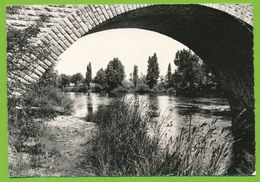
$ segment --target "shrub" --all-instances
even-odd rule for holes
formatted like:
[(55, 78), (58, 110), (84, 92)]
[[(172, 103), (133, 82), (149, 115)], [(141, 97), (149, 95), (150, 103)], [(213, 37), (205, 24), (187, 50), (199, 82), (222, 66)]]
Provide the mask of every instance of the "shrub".
[(122, 86), (120, 86), (116, 88), (111, 91), (110, 94), (115, 95), (119, 93), (128, 93), (128, 89)]
[(138, 84), (135, 90), (136, 93), (151, 93), (151, 90), (148, 85), (144, 84)]
[[(17, 97), (11, 96), (8, 97), (8, 114), (9, 148), (9, 161), (11, 161), (9, 167), (11, 175), (22, 175), (23, 171), (19, 168), (32, 168), (39, 167), (41, 164), (40, 158), (38, 157), (42, 150), (42, 139), (47, 127), (46, 122), (49, 119), (61, 113), (64, 114), (70, 114), (72, 111), (72, 102), (67, 96), (54, 86), (50, 83), (45, 83), (49, 81), (44, 80), (44, 81), (29, 85), (28, 87), (28, 91)], [(23, 154), (22, 153), (30, 159), (29, 163), (27, 163), (18, 157)], [(19, 160), (22, 164), (18, 166), (15, 164), (18, 162), (13, 160)]]
[(164, 84), (160, 83), (159, 83), (155, 85), (154, 88), (155, 90), (153, 91), (161, 93), (167, 92), (166, 91)]
[(27, 94), (25, 94), (23, 100), (24, 100), (23, 107), (25, 107), (30, 110), (35, 107), (39, 109), (38, 110), (37, 113), (39, 118), (44, 117), (52, 117), (56, 115), (57, 115), (55, 108), (60, 107), (58, 108), (62, 108), (63, 113), (66, 114), (71, 114), (73, 108), (73, 104), (71, 99), (69, 98), (57, 88), (43, 88), (39, 91), (34, 92), (30, 92)]
[(171, 87), (172, 88), (167, 89), (166, 93), (169, 95), (175, 95), (176, 94), (176, 90), (175, 89)]
[(91, 92), (96, 92), (97, 93), (101, 92), (103, 88), (102, 87), (100, 84), (94, 83), (96, 84), (92, 87), (91, 88)]

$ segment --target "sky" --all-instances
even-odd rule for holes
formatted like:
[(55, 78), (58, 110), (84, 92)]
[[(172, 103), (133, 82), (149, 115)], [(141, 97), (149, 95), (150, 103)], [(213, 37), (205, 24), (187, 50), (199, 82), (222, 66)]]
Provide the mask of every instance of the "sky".
[(126, 78), (129, 78), (130, 73), (132, 73), (134, 65), (138, 65), (138, 72), (146, 75), (147, 72), (148, 58), (155, 53), (157, 54), (160, 72), (160, 75), (166, 76), (168, 65), (170, 62), (173, 70), (176, 68), (173, 62), (177, 51), (184, 48), (188, 49), (186, 46), (171, 38), (155, 32), (139, 29), (113, 29), (87, 35), (79, 39), (60, 56), (56, 68), (59, 74), (65, 74), (72, 75), (79, 72), (85, 76), (87, 64), (91, 61), (92, 71), (92, 77), (95, 76), (97, 71), (101, 68), (105, 69), (110, 60), (116, 57), (121, 61), (125, 68)]

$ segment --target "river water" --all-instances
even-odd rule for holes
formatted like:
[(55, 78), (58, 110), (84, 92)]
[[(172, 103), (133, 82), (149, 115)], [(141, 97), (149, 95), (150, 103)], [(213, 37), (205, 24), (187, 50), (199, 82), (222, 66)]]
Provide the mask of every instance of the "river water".
[[(171, 133), (168, 136), (176, 137), (179, 132), (181, 128), (186, 128), (190, 126), (197, 126), (201, 125), (205, 123), (210, 125), (215, 118), (218, 121), (215, 124), (216, 128), (220, 131), (227, 128), (230, 128), (231, 124), (231, 115), (230, 108), (226, 99), (220, 98), (188, 98), (165, 95), (151, 94), (136, 95), (132, 94), (126, 94), (125, 97), (129, 102), (133, 101), (137, 99), (146, 105), (147, 109), (142, 112), (149, 112), (150, 117), (156, 118), (160, 121), (163, 120), (167, 127), (164, 128), (164, 132)], [(92, 93), (89, 95), (85, 93), (81, 93), (67, 92), (68, 96), (73, 100), (74, 104), (74, 111), (73, 115), (77, 117), (85, 117), (88, 113), (92, 113), (98, 110), (99, 106), (112, 104), (116, 97), (109, 97), (108, 94), (98, 93)]]

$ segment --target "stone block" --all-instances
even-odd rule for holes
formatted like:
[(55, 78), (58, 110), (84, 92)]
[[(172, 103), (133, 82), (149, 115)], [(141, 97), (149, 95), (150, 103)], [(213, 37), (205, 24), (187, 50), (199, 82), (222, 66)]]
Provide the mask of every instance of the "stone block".
[(73, 33), (69, 35), (71, 36), (70, 37), (75, 41), (79, 40), (78, 39), (77, 36)]
[(70, 20), (69, 21), (68, 17), (64, 19), (65, 24), (70, 28), (73, 28), (74, 27)]
[(64, 36), (68, 41), (71, 45), (72, 43), (73, 45), (74, 41), (67, 33), (65, 34), (64, 35)]
[(81, 35), (78, 30), (74, 27), (72, 29), (73, 33), (78, 37), (76, 38), (81, 38)]
[(84, 22), (82, 22), (81, 21), (80, 26), (84, 31), (84, 35), (87, 31), (88, 32), (89, 29), (88, 28)]
[(104, 15), (105, 19), (109, 19), (110, 18), (108, 14), (104, 5), (99, 5), (102, 7), (100, 8), (103, 15)]
[(67, 26), (65, 29), (65, 30), (69, 35), (73, 33), (72, 28), (71, 28)]
[(94, 25), (98, 25), (99, 23), (99, 22), (95, 16), (93, 11), (91, 10), (89, 6), (86, 6), (86, 11), (88, 14), (91, 20), (93, 21)]
[(57, 24), (56, 27), (59, 31), (61, 34), (66, 34), (66, 31), (59, 25), (61, 24)]

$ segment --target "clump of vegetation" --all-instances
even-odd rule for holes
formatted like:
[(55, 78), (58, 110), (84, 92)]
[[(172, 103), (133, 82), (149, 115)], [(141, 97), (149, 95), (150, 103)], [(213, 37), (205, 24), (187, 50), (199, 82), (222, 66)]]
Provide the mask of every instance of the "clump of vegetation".
[[(59, 84), (64, 91), (81, 92), (90, 92), (88, 91), (99, 92), (104, 91), (112, 94), (132, 92), (130, 93), (162, 93), (173, 94), (183, 96), (218, 96), (222, 94), (219, 90), (217, 80), (206, 64), (205, 65), (198, 55), (194, 54), (191, 50), (184, 49), (177, 51), (174, 60), (174, 64), (176, 65), (177, 69), (172, 73), (171, 63), (168, 64), (167, 74), (165, 76), (160, 74), (158, 59), (156, 53), (148, 58), (147, 72), (146, 76), (141, 73), (139, 76), (138, 66), (134, 64), (133, 71), (127, 81), (124, 66), (118, 58), (115, 58), (109, 62), (106, 69), (99, 69), (96, 74), (96, 75), (92, 80), (92, 72), (91, 63), (88, 64), (85, 79), (79, 72), (71, 76), (63, 74), (60, 75)], [(68, 86), (73, 82), (75, 86)], [(99, 88), (95, 87), (99, 84)]]
[(138, 87), (135, 88), (135, 92), (138, 93), (151, 93), (151, 90), (148, 85), (144, 84), (140, 84), (136, 86)]
[(175, 95), (176, 94), (176, 90), (175, 89), (171, 87), (172, 88), (167, 89), (166, 92), (168, 95)]
[(174, 63), (177, 67), (174, 73), (171, 74), (171, 68), (169, 64), (168, 68), (167, 79), (169, 89), (172, 86), (176, 91), (176, 95), (187, 96), (201, 96), (218, 95), (219, 89), (217, 86), (217, 79), (210, 70), (208, 66), (203, 62), (201, 58), (190, 50), (183, 49), (176, 52)]
[(225, 175), (229, 160), (231, 142), (217, 141), (213, 136), (216, 129), (213, 122), (211, 125), (203, 124), (197, 128), (183, 129), (179, 135), (175, 140), (171, 139), (164, 145), (164, 135), (161, 128), (165, 127), (163, 123), (158, 124), (145, 112), (147, 107), (139, 102), (131, 102), (123, 100), (115, 102), (112, 106), (105, 106), (101, 108), (93, 115), (87, 116), (87, 120), (93, 122), (97, 123), (99, 128), (95, 138), (87, 145), (86, 158), (81, 165), (85, 170), (87, 175), (112, 176), (129, 176), (184, 175)]
[(119, 93), (128, 93), (128, 89), (126, 87), (120, 86), (118, 87), (117, 87), (110, 92), (110, 94), (115, 95)]
[[(37, 65), (37, 61), (44, 59), (49, 55), (48, 43), (44, 42), (41, 44), (35, 44), (33, 40), (35, 40), (40, 32), (40, 28), (44, 23), (48, 21), (48, 17), (44, 15), (39, 15), (39, 19), (34, 22), (23, 29), (17, 29), (11, 26), (7, 26), (7, 51), (8, 85), (8, 116), (9, 138), (9, 163), (10, 175), (22, 175), (22, 169), (29, 169), (37, 167), (41, 165), (37, 157), (42, 152), (41, 140), (47, 128), (45, 121), (61, 113), (69, 114), (72, 110), (72, 101), (63, 94), (57, 89), (58, 79), (57, 81), (58, 75), (53, 69), (54, 65), (49, 68), (37, 82), (30, 84), (28, 78), (22, 76), (23, 74), (30, 75)], [(7, 7), (7, 13), (12, 14), (19, 14), (22, 7)], [(38, 60), (34, 57), (30, 57), (33, 55), (37, 55)], [(16, 165), (18, 160), (20, 165)]]
[[(48, 129), (46, 121), (60, 114), (70, 114), (72, 111), (72, 100), (65, 95), (60, 90), (56, 88), (55, 74), (53, 72), (51, 67), (49, 71), (48, 69), (42, 79), (40, 79), (38, 83), (32, 84), (28, 86), (28, 91), (18, 97), (10, 97), (8, 100), (8, 111), (9, 143), (9, 147), (10, 175), (16, 175), (21, 176), (23, 171), (27, 171), (30, 169), (38, 167), (42, 165), (40, 156), (44, 155), (44, 149), (42, 141), (44, 137), (46, 138), (45, 134)], [(21, 161), (21, 165), (15, 165), (17, 161)], [(27, 156), (26, 159), (21, 159), (20, 160), (21, 156)], [(31, 162), (27, 163), (25, 162), (26, 160)], [(21, 170), (22, 168), (27, 170)]]

